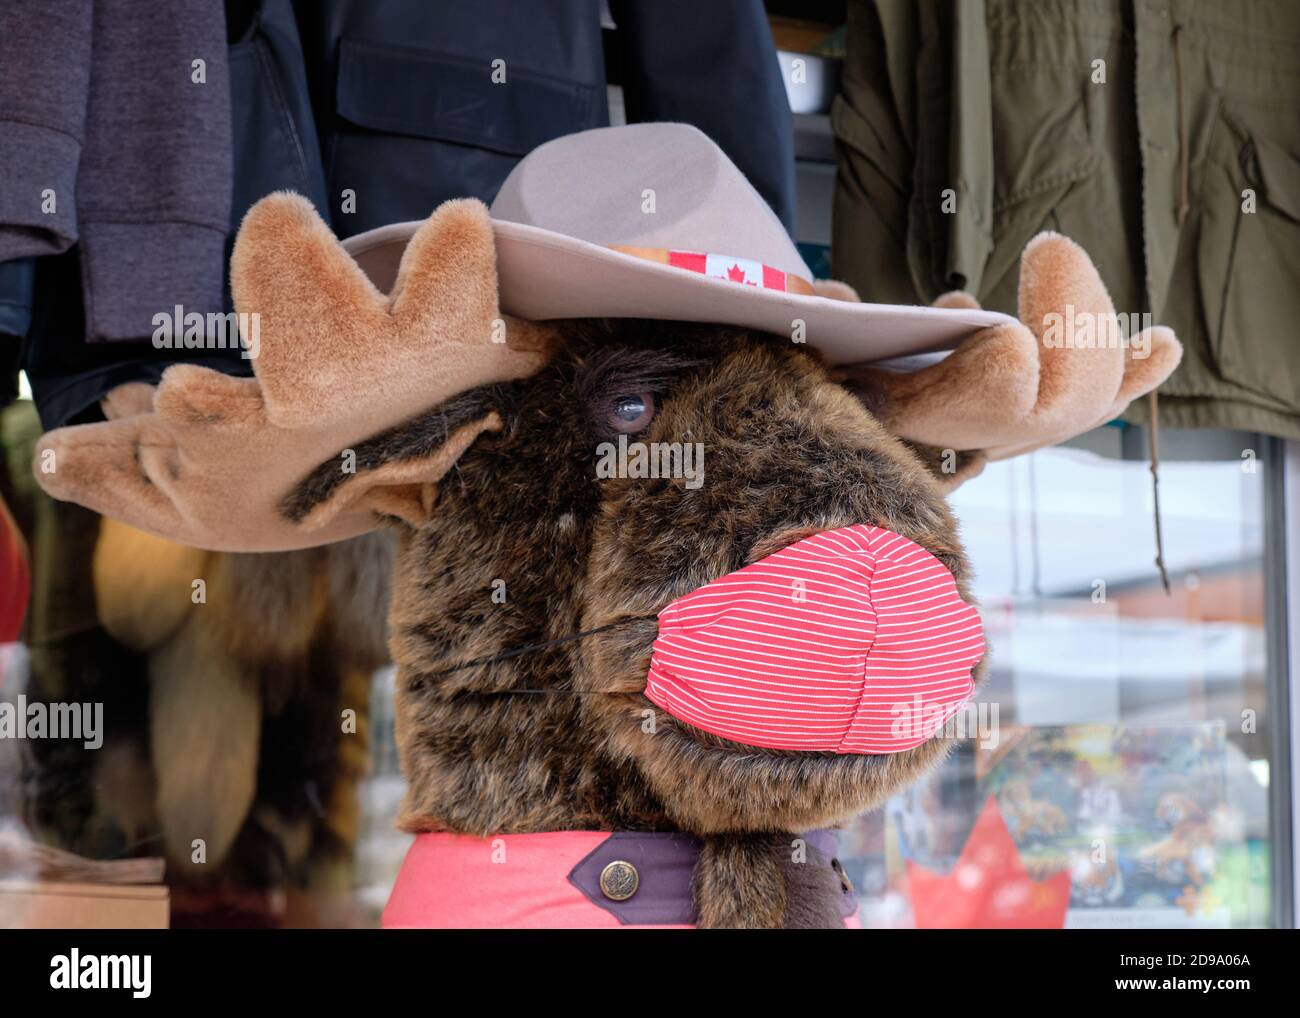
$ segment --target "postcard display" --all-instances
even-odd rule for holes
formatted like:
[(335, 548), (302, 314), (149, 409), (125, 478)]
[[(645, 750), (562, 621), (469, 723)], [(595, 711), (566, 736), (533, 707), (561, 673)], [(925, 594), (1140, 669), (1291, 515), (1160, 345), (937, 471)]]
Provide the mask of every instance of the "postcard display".
[(963, 741), (948, 762), (922, 783), (841, 833), (841, 858), (862, 899), (864, 926), (973, 927), (1236, 927), (1268, 924), (1267, 805), (1240, 791), (1251, 786), (1248, 760), (1228, 738), (1221, 722), (1168, 725), (1003, 726), (996, 739)]

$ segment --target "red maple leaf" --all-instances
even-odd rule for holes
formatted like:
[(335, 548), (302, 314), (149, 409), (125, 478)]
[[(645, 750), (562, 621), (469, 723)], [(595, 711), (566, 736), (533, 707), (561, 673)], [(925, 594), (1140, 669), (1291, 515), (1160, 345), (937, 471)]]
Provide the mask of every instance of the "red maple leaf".
[(733, 282), (746, 283), (746, 275), (744, 270), (736, 264), (734, 264), (728, 271), (728, 280)]
[(940, 875), (908, 860), (907, 869), (916, 927), (920, 928), (1063, 928), (1069, 899), (1071, 879), (1068, 871), (1057, 872), (1039, 883), (1029, 876), (994, 798), (990, 795), (950, 875)]

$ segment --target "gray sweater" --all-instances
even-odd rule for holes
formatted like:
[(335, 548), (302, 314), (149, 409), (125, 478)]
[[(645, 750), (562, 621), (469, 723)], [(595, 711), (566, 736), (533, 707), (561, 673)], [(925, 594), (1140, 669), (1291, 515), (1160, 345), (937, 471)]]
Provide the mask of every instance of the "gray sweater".
[(223, 5), (209, 0), (170, 0), (162, 5), (131, 0), (5, 0), (0, 6), (0, 262), (62, 252), (79, 243), (87, 341), (142, 339), (152, 334), (152, 316), (182, 303), (187, 311), (221, 310), (224, 250), (231, 203), (231, 118)]

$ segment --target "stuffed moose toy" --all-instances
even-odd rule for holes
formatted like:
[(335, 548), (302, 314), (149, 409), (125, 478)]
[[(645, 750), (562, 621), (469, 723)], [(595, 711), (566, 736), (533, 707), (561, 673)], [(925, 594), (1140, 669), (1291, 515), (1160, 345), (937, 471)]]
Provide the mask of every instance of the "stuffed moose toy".
[(258, 316), (261, 336), (251, 379), (176, 364), (146, 400), (121, 400), (108, 421), (54, 430), (41, 440), (34, 469), (48, 492), (189, 546), (244, 552), (306, 548), (389, 527), (397, 544), (388, 633), (397, 676), (397, 739), (408, 786), (397, 823), (415, 837), (384, 914), (385, 926), (830, 927), (851, 924), (855, 906), (828, 829), (882, 803), (944, 757), (941, 727), (972, 695), (985, 667), (982, 625), (967, 593), (969, 570), (945, 494), (988, 461), (1057, 442), (1106, 422), (1172, 372), (1182, 350), (1169, 330), (1157, 326), (1121, 343), (1045, 341), (1052, 315), (1115, 316), (1106, 290), (1084, 251), (1060, 235), (1040, 234), (1021, 259), (1018, 322), (952, 293), (929, 308), (864, 304), (842, 283), (815, 282), (777, 219), (722, 151), (689, 125), (651, 124), (594, 130), (549, 142), (520, 161), (492, 205), (450, 200), (423, 222), (384, 227), (339, 243), (303, 197), (275, 193), (249, 210), (230, 265), (236, 312)]

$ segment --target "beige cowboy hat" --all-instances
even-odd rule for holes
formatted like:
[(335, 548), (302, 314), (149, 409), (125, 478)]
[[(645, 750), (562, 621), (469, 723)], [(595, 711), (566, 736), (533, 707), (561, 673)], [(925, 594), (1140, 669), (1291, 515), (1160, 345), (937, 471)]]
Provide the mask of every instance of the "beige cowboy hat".
[[(490, 210), (495, 239), (501, 307), (505, 313), (527, 320), (597, 317), (658, 319), (738, 325), (804, 340), (834, 365), (856, 364), (949, 350), (980, 329), (1014, 320), (1005, 315), (976, 309), (861, 303), (826, 296), (776, 215), (723, 151), (696, 127), (678, 123), (648, 123), (590, 130), (552, 140), (527, 154), (508, 176)], [(343, 245), (381, 289), (388, 289), (407, 243), (422, 222), (389, 225), (349, 238)]]

